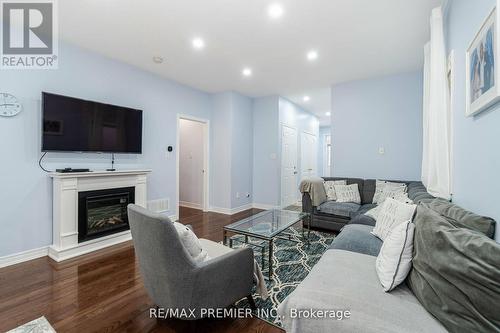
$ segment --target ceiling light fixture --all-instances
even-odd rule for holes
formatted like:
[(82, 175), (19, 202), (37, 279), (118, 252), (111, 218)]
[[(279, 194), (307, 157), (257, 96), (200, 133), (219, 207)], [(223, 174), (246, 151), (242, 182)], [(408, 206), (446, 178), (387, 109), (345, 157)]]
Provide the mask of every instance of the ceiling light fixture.
[(304, 96), (303, 99), (304, 102), (306, 102), (310, 101), (310, 97), (308, 96)]
[(164, 62), (164, 58), (160, 56), (153, 56), (152, 60), (153, 60), (154, 63), (159, 64), (163, 63)]
[(194, 40), (193, 38), (192, 44), (195, 49), (201, 49), (205, 47), (205, 43), (203, 39), (199, 38), (195, 38)]
[(248, 77), (252, 75), (252, 70), (249, 68), (244, 68), (242, 71), (243, 76)]
[(327, 116), (331, 116), (331, 112), (329, 111), (324, 114)]
[(282, 6), (280, 4), (276, 3), (269, 5), (268, 10), (268, 14), (270, 18), (275, 19), (279, 18), (283, 15), (284, 11)]
[(313, 61), (317, 59), (318, 58), (318, 54), (317, 51), (313, 50), (312, 50), (307, 53), (307, 58), (309, 61)]

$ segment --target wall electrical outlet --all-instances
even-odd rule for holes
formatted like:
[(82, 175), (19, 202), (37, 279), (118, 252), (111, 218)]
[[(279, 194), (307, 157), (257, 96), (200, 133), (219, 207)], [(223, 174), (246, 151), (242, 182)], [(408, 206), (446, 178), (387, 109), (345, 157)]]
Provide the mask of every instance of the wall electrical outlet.
[(250, 193), (246, 193), (246, 198), (250, 198)]
[(385, 154), (385, 150), (384, 147), (380, 147), (378, 151), (380, 155), (381, 155)]
[(239, 199), (240, 198), (240, 194), (238, 191), (236, 194), (236, 198)]

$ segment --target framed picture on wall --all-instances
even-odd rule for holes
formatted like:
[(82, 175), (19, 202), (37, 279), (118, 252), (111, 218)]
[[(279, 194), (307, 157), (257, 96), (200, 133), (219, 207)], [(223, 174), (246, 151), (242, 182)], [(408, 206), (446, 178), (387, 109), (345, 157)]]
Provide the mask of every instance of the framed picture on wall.
[(500, 36), (498, 11), (496, 6), (484, 22), (467, 50), (466, 59), (466, 116), (472, 116), (488, 108), (500, 100), (500, 68), (498, 55), (500, 54), (498, 49)]

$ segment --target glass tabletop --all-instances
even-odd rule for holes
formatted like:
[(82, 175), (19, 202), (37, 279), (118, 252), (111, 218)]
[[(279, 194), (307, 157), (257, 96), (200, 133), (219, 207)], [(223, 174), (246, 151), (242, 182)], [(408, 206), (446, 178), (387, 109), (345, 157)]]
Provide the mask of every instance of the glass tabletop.
[(273, 237), (290, 227), (304, 218), (309, 216), (309, 214), (303, 212), (284, 210), (273, 209), (262, 212), (224, 227), (224, 229), (238, 233), (251, 234), (268, 238)]

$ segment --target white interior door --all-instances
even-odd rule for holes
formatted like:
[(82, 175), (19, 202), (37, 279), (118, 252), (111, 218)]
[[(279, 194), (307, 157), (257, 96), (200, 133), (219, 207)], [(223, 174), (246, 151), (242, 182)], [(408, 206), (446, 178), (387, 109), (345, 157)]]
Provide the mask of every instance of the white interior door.
[(303, 132), (301, 134), (301, 147), (300, 145), (301, 153), (301, 177), (304, 178), (317, 175), (317, 137), (309, 133)]
[(298, 194), (297, 181), (297, 176), (298, 172), (297, 167), (297, 133), (296, 129), (283, 125), (282, 126), (282, 150), (281, 185), (281, 206), (286, 207), (293, 204), (297, 201)]

